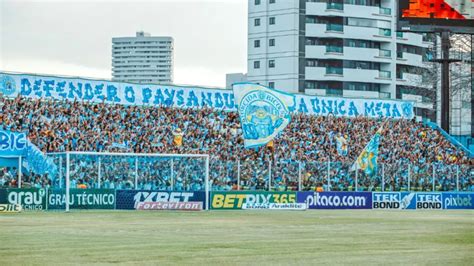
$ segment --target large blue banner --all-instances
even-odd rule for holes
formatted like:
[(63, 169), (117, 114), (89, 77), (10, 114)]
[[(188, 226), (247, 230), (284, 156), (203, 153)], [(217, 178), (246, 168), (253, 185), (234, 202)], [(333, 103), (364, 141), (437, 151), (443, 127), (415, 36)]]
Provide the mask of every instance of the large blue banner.
[(297, 203), (305, 203), (309, 209), (372, 209), (372, 192), (297, 192)]
[(27, 137), (25, 133), (17, 133), (4, 130), (0, 129), (0, 157), (17, 157), (26, 155), (27, 147)]
[[(178, 209), (184, 209), (186, 205), (177, 205), (177, 203), (199, 202), (203, 204), (200, 206), (206, 206), (205, 198), (205, 192), (201, 191), (191, 192), (193, 191), (160, 191), (138, 190), (116, 190), (116, 209), (144, 209), (149, 208), (151, 209), (159, 207), (161, 209)], [(177, 206), (170, 205), (166, 207), (163, 203), (173, 203)]]
[[(137, 84), (77, 78), (71, 78), (22, 74), (13, 74), (0, 72), (0, 92), (7, 97), (15, 97), (19, 94), (24, 97), (35, 98), (47, 98), (61, 100), (74, 100), (96, 102), (118, 103), (126, 105), (169, 106), (180, 108), (193, 108), (208, 107), (228, 111), (236, 111), (237, 107), (234, 101), (234, 93), (230, 90), (165, 85)], [(414, 115), (413, 102), (405, 101), (370, 99), (356, 99), (336, 97), (323, 97), (295, 94), (295, 107), (288, 110), (295, 112), (326, 116), (330, 114), (337, 116), (355, 117), (359, 116), (401, 118), (412, 119)]]

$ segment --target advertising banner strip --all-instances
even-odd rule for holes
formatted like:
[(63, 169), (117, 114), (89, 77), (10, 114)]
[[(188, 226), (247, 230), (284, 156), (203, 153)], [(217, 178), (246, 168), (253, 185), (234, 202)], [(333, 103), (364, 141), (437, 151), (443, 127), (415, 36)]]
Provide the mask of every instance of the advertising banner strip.
[(458, 193), (444, 192), (446, 193), (442, 193), (442, 197), (443, 205), (444, 209), (474, 209), (474, 193)]
[(225, 192), (211, 192), (211, 209), (242, 209), (243, 204), (255, 204), (278, 203), (296, 203), (296, 192), (278, 192), (256, 191), (227, 191)]
[(289, 210), (304, 211), (307, 209), (306, 204), (302, 203), (264, 203), (260, 204), (256, 203), (252, 204), (248, 203), (244, 203), (242, 206), (242, 209), (247, 210)]
[[(71, 209), (115, 209), (115, 189), (70, 189), (69, 205)], [(65, 189), (50, 189), (48, 195), (48, 209), (65, 209), (66, 198)]]
[[(79, 78), (10, 73), (0, 72), (0, 93), (8, 97), (15, 97), (19, 95), (26, 98), (86, 101), (96, 103), (105, 102), (115, 104), (151, 106), (166, 106), (180, 108), (198, 108), (207, 107), (227, 111), (237, 111), (237, 106), (234, 99), (234, 94), (231, 90), (184, 86), (127, 83)], [(355, 117), (359, 116), (399, 118), (412, 119), (414, 115), (414, 103), (410, 101), (404, 101), (373, 99), (357, 99), (338, 97), (326, 97), (294, 94), (296, 105), (288, 111), (316, 115), (326, 116), (330, 115), (348, 117)]]
[[(450, 209), (474, 209), (474, 193), (470, 192), (324, 192), (303, 191), (305, 192), (235, 191), (210, 192), (211, 209), (267, 209), (271, 210), (301, 208), (301, 204), (307, 209), (381, 209), (388, 210), (411, 209), (415, 210)], [(205, 204), (205, 192), (126, 190), (100, 189), (70, 189), (70, 209), (102, 209), (159, 210), (201, 210)], [(65, 209), (66, 198), (64, 189), (40, 189), (34, 188), (22, 189), (13, 188), (9, 189), (0, 189), (0, 201), (3, 211), (18, 209), (11, 206), (19, 205), (23, 211), (52, 209), (57, 210)]]
[(372, 192), (297, 192), (297, 202), (306, 204), (308, 209), (372, 209)]
[[(202, 202), (202, 206), (205, 206), (206, 201), (205, 192), (203, 191), (188, 192), (180, 191), (163, 191), (155, 190), (157, 191), (143, 190), (117, 190), (117, 201), (116, 208), (119, 209), (130, 209), (128, 210), (139, 209), (136, 207), (142, 206), (146, 206), (142, 204), (158, 203), (156, 202), (165, 203), (195, 202)], [(158, 206), (162, 206), (161, 204)]]
[(415, 198), (416, 193), (412, 192), (373, 192), (372, 200), (373, 202), (373, 209), (393, 210), (404, 209), (416, 209), (416, 196)]
[(12, 188), (7, 189), (0, 189), (0, 204), (8, 204), (21, 205), (22, 210), (26, 211), (35, 210), (45, 210), (47, 206), (46, 201), (47, 190), (45, 189), (32, 188), (24, 189)]

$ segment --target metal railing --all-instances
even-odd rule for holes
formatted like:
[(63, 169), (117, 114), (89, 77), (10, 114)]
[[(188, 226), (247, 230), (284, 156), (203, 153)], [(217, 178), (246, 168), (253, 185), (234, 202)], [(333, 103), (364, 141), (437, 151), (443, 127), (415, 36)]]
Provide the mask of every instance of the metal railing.
[[(69, 158), (62, 156), (53, 157), (59, 169), (58, 177), (51, 181), (51, 185), (42, 187), (59, 188), (77, 188), (80, 184), (88, 188), (129, 189), (192, 191), (204, 190), (207, 186), (211, 191), (246, 190), (291, 191), (319, 190), (330, 191), (474, 191), (474, 167), (469, 165), (449, 165), (440, 163), (424, 164), (415, 164), (401, 161), (393, 164), (379, 163), (377, 169), (369, 174), (361, 170), (354, 171), (352, 162), (323, 161), (267, 160), (247, 160), (225, 161), (210, 158), (208, 164), (205, 157), (182, 157), (163, 156), (157, 157), (111, 156), (80, 154), (74, 154)], [(36, 187), (31, 179), (25, 174), (21, 183), (23, 188)], [(66, 184), (66, 176), (69, 176), (70, 184)], [(209, 183), (206, 187), (206, 179)]]
[(343, 32), (343, 28), (344, 28), (342, 24), (326, 24), (326, 30), (329, 31)]
[(383, 36), (387, 36), (387, 37), (391, 36), (391, 30), (389, 29), (379, 28), (379, 35)]
[(391, 15), (391, 9), (389, 8), (380, 7), (379, 12), (379, 14), (386, 15)]
[(391, 50), (380, 49), (379, 51), (379, 55), (380, 57), (384, 57), (391, 58)]
[(327, 9), (332, 10), (342, 10), (344, 9), (344, 5), (341, 3), (328, 2), (327, 5)]
[(326, 48), (326, 52), (329, 53), (343, 53), (343, 48), (344, 47), (340, 46), (327, 45)]
[(337, 67), (326, 67), (326, 74), (335, 75), (343, 75), (343, 68)]
[(391, 77), (391, 73), (390, 71), (386, 71), (380, 70), (379, 73), (379, 78), (383, 78), (390, 79)]

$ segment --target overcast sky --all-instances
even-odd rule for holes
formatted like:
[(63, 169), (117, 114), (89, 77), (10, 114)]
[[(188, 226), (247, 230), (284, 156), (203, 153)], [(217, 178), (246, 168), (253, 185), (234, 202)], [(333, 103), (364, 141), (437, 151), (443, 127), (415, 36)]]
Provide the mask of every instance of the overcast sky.
[(247, 0), (141, 0), (135, 1), (99, 0), (0, 0), (0, 70), (50, 74), (57, 74), (103, 78), (111, 79), (111, 37), (135, 36), (136, 30), (144, 30), (154, 36), (173, 36), (175, 43), (174, 83), (182, 84), (225, 87), (225, 73), (246, 72), (247, 42)]

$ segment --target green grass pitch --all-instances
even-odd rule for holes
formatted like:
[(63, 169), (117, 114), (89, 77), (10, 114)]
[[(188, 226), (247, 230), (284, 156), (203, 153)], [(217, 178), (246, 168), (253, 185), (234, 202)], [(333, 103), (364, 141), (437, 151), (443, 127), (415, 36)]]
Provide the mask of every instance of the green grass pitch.
[(160, 265), (169, 264), (218, 265), (252, 264), (319, 264), (398, 265), (402, 264), (441, 265), (474, 265), (474, 211), (347, 211), (320, 211), (299, 212), (279, 211), (222, 211), (200, 212), (146, 211), (76, 211), (68, 213), (52, 212), (0, 214), (0, 265), (36, 264), (40, 265), (89, 264), (106, 264), (110, 263)]

